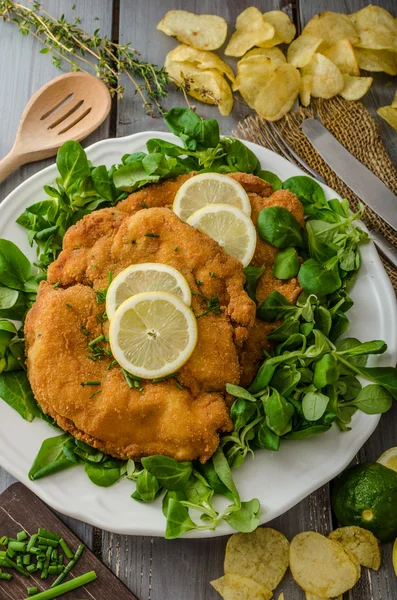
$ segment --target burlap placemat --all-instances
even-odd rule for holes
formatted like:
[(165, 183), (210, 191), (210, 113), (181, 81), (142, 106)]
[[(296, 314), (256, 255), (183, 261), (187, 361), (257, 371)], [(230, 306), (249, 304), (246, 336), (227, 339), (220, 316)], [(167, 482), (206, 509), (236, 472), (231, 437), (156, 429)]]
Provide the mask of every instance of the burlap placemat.
[[(318, 100), (313, 103), (313, 107), (307, 109), (301, 108), (297, 111), (289, 113), (282, 119), (274, 124), (291, 147), (318, 173), (323, 176), (328, 185), (343, 197), (347, 197), (355, 209), (359, 200), (355, 195), (335, 174), (332, 170), (316, 151), (301, 130), (300, 126), (303, 120), (308, 117), (313, 117), (315, 110), (325, 126), (349, 152), (365, 165), (389, 187), (397, 195), (397, 170), (390, 159), (378, 134), (375, 121), (361, 102), (348, 102), (338, 96), (330, 100)], [(238, 124), (238, 131), (234, 132), (236, 136), (271, 148), (275, 145), (269, 137), (265, 121), (257, 115), (251, 115)], [(370, 228), (379, 231), (391, 242), (397, 245), (397, 233), (371, 210), (371, 209), (367, 208), (363, 219)], [(397, 271), (387, 261), (383, 262), (394, 288), (397, 293)]]

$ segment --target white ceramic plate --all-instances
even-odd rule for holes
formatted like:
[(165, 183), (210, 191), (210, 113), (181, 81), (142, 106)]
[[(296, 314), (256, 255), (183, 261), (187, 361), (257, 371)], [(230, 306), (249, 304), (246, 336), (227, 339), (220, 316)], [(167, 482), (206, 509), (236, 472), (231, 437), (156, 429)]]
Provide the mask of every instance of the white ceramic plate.
[[(150, 504), (141, 504), (130, 499), (134, 485), (126, 479), (109, 488), (99, 488), (92, 484), (86, 476), (83, 469), (78, 467), (36, 482), (28, 480), (28, 471), (43, 440), (57, 433), (38, 418), (32, 423), (26, 422), (4, 402), (0, 402), (0, 464), (53, 508), (65, 514), (110, 531), (125, 534), (164, 536), (165, 523), (160, 501)], [(256, 497), (261, 501), (261, 523), (267, 522), (288, 510), (309, 494), (330, 480), (346, 467), (377, 426), (380, 417), (357, 412), (354, 418), (352, 431), (343, 434), (335, 427), (325, 434), (308, 440), (283, 442), (279, 452), (257, 451), (255, 456), (234, 472), (234, 478), (244, 501)], [(388, 343), (388, 352), (377, 360), (377, 365), (394, 366), (397, 359), (397, 312), (394, 292), (372, 242), (362, 248), (362, 267), (351, 294), (356, 304), (348, 314), (352, 324), (348, 334), (361, 340), (382, 339)], [(34, 175), (13, 191), (0, 206), (0, 237), (13, 240), (32, 261), (35, 256), (27, 241), (25, 231), (14, 222), (26, 207), (44, 198), (43, 185), (52, 183), (57, 174), (55, 164)], [(173, 135), (161, 132), (145, 132), (122, 138), (101, 141), (88, 148), (87, 153), (92, 163), (111, 165), (120, 161), (122, 154), (146, 150), (145, 143), (149, 138), (158, 137), (174, 142), (180, 142)], [(246, 143), (257, 154), (263, 169), (275, 172), (282, 180), (304, 173), (279, 155), (252, 143)], [(231, 533), (231, 529), (225, 523), (213, 532), (192, 532), (189, 537), (212, 537)], [(328, 198), (338, 196), (326, 186), (322, 186)]]

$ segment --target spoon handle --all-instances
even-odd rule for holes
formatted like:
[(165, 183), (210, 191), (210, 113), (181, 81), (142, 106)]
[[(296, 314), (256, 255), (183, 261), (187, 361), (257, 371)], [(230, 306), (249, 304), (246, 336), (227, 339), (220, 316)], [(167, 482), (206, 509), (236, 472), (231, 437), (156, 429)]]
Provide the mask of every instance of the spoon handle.
[(24, 157), (19, 154), (16, 154), (12, 149), (8, 155), (3, 158), (0, 162), (0, 183), (4, 181), (8, 176), (20, 166), (25, 163)]

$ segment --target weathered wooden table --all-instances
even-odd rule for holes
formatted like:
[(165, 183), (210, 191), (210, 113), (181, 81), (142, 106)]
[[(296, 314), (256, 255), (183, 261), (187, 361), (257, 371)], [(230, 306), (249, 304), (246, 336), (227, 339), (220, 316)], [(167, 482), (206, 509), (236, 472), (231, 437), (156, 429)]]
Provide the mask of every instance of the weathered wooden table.
[[(80, 522), (64, 517), (63, 519), (128, 586), (142, 600), (214, 600), (219, 597), (208, 582), (222, 573), (224, 549), (227, 539), (167, 541), (159, 538), (121, 536), (98, 530)], [(80, 15), (83, 27), (91, 31), (99, 27), (102, 33), (122, 43), (132, 42), (146, 60), (162, 64), (165, 54), (176, 45), (175, 41), (156, 31), (156, 25), (167, 9), (182, 8), (201, 13), (214, 13), (224, 16), (230, 24), (229, 34), (239, 12), (252, 4), (264, 11), (282, 8), (296, 20), (299, 10), (303, 24), (314, 14), (324, 10), (352, 12), (368, 4), (367, 0), (301, 0), (301, 6), (296, 7), (286, 0), (110, 0), (76, 0), (75, 8), (70, 0), (44, 0), (45, 8), (55, 15), (65, 14), (68, 21)], [(41, 86), (59, 74), (48, 56), (39, 54), (40, 45), (35, 39), (21, 36), (14, 24), (0, 22), (0, 158), (11, 148), (21, 113), (30, 96)], [(124, 99), (114, 103), (110, 118), (84, 142), (86, 146), (106, 137), (121, 136), (150, 129), (165, 129), (162, 122), (147, 116), (132, 88), (127, 85)], [(334, 526), (330, 507), (328, 486), (324, 486), (288, 512), (270, 524), (282, 531), (290, 538), (297, 532), (310, 529), (326, 533)], [(397, 581), (391, 565), (391, 544), (383, 546), (383, 566), (379, 573), (365, 570), (359, 584), (345, 598), (352, 600), (397, 600)], [(381, 422), (379, 427), (357, 456), (358, 461), (376, 460), (383, 451), (397, 443), (397, 403)], [(396, 85), (387, 85), (392, 78), (383, 74), (376, 74), (375, 83), (363, 102), (375, 114), (374, 108), (391, 103)], [(215, 108), (199, 104), (200, 115), (218, 117), (223, 134), (230, 134), (239, 120), (249, 113), (245, 104), (236, 102), (233, 114), (223, 119)], [(49, 160), (21, 168), (0, 186), (0, 200), (4, 199), (18, 184), (54, 160)], [(377, 118), (382, 138), (391, 156), (397, 163), (397, 135), (386, 123)], [(286, 600), (303, 600), (303, 594), (288, 575), (282, 585)], [(164, 104), (168, 107), (183, 105), (183, 98), (177, 92), (171, 92)], [(12, 483), (12, 477), (0, 468), (0, 492)], [(381, 0), (373, 2), (393, 12), (393, 0)], [(109, 600), (113, 597), (109, 589)]]

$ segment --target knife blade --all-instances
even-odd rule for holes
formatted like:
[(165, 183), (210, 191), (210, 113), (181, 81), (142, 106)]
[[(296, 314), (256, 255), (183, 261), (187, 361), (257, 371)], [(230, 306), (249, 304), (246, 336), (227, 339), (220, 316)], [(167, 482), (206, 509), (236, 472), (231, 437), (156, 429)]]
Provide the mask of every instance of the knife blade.
[(385, 184), (344, 148), (328, 130), (316, 119), (309, 118), (304, 120), (301, 127), (304, 133), (318, 153), (329, 165), (340, 179), (346, 183), (359, 198), (379, 216), (387, 222), (391, 227), (397, 231), (397, 198)]

